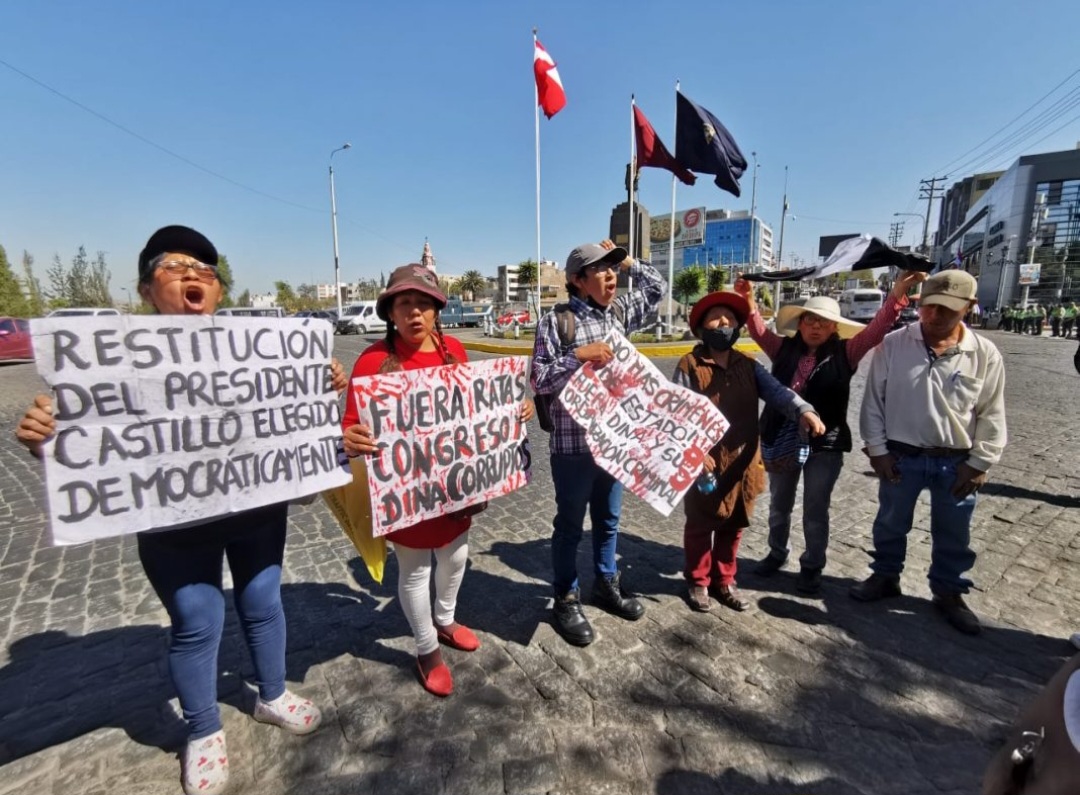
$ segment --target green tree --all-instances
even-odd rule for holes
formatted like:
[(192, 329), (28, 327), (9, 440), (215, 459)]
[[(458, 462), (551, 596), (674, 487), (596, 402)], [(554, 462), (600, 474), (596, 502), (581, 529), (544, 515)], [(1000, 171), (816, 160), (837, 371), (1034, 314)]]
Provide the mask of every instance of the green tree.
[(246, 289), (237, 297), (235, 305), (241, 307), (247, 307), (251, 306), (251, 296), (249, 290)]
[(536, 262), (530, 259), (518, 262), (517, 269), (517, 279), (519, 294), (534, 294), (536, 282), (538, 277), (538, 267)]
[(313, 310), (319, 308), (320, 304), (318, 297), (318, 289), (316, 285), (304, 283), (297, 288), (297, 303), (298, 309), (307, 310)]
[(227, 256), (219, 254), (217, 265), (218, 273), (218, 279), (222, 289), (222, 294), (219, 303), (219, 307), (226, 308), (234, 305), (231, 297), (231, 293), (233, 285), (233, 278)]
[(684, 268), (675, 275), (672, 291), (672, 295), (683, 304), (687, 303), (702, 291), (705, 280), (704, 270), (697, 265)]
[(771, 289), (764, 285), (757, 288), (756, 295), (756, 301), (760, 306), (771, 309), (773, 306), (773, 294)]
[(0, 245), (0, 314), (22, 317), (28, 316), (28, 306), (19, 281), (10, 267), (4, 248)]
[(723, 290), (727, 282), (727, 272), (722, 268), (711, 268), (708, 270), (707, 283), (707, 292), (713, 292)]
[(463, 275), (457, 284), (458, 289), (463, 297), (467, 294), (469, 300), (475, 300), (486, 291), (487, 281), (480, 272), (476, 270), (468, 270)]
[(30, 253), (24, 250), (22, 257), (22, 263), (27, 291), (28, 311), (28, 317), (39, 317), (45, 314), (45, 304), (40, 282), (34, 275), (33, 268), (34, 258)]
[(84, 246), (80, 246), (67, 271), (68, 293), (71, 306), (80, 307), (94, 306), (88, 293), (88, 286), (90, 267), (90, 263)]
[(276, 294), (276, 304), (288, 313), (298, 311), (297, 308), (298, 299), (293, 289), (289, 283), (285, 281), (278, 281), (274, 283)]
[(94, 261), (90, 266), (87, 273), (85, 292), (90, 306), (105, 307), (113, 307), (114, 303), (109, 286), (111, 279), (111, 274), (108, 269), (104, 252), (99, 251)]
[(52, 309), (68, 307), (72, 305), (68, 275), (67, 271), (58, 254), (54, 254), (51, 266), (46, 273), (49, 283), (49, 287), (45, 294), (48, 299), (48, 308)]

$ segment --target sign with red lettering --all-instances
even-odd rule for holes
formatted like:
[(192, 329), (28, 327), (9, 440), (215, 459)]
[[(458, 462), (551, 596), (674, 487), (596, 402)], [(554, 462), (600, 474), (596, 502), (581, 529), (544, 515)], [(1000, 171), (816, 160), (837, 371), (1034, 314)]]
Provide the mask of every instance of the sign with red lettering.
[(612, 347), (614, 358), (601, 368), (587, 362), (574, 375), (560, 394), (559, 399), (570, 415), (587, 433), (587, 444), (597, 464), (664, 516), (668, 516), (702, 470), (706, 454), (723, 436), (730, 424), (717, 407), (706, 397), (671, 382), (619, 332), (613, 330), (605, 340)]
[(520, 419), (521, 402), (525, 399), (529, 357), (508, 357), (484, 361), (381, 374), (352, 379), (352, 399), (356, 401), (361, 423), (369, 426), (382, 450), (367, 462), (375, 537), (505, 495), (529, 482), (531, 461), (525, 425)]
[(314, 494), (351, 481), (351, 473), (338, 462), (341, 414), (329, 372), (334, 331), (328, 321), (207, 316), (103, 316), (35, 319), (30, 322), (38, 372), (52, 389), (57, 432), (45, 445), (45, 467), (53, 542), (68, 544), (151, 529), (162, 529)]

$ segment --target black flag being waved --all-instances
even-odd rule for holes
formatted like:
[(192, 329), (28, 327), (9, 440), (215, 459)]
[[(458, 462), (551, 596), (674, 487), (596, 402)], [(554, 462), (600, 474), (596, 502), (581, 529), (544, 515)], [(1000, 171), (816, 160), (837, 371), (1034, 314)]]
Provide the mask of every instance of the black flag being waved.
[(676, 143), (675, 159), (689, 171), (715, 175), (715, 185), (737, 196), (741, 195), (739, 180), (746, 170), (747, 162), (730, 133), (719, 120), (708, 111), (692, 102), (677, 91)]

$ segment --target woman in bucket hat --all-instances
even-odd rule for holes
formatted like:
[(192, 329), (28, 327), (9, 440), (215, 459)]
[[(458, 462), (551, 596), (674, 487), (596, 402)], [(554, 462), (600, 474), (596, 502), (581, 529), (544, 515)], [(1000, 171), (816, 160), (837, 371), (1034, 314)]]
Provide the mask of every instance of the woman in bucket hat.
[(825, 423), (825, 432), (816, 438), (801, 441), (796, 425), (766, 406), (761, 418), (762, 452), (770, 483), (769, 554), (757, 564), (755, 572), (762, 576), (771, 576), (784, 565), (788, 556), (791, 516), (800, 475), (804, 482), (803, 530), (806, 548), (800, 559), (800, 572), (795, 586), (799, 592), (810, 595), (819, 593), (829, 536), (829, 508), (832, 491), (841, 470), (844, 454), (852, 449), (851, 433), (846, 421), (850, 391), (850, 381), (863, 357), (885, 337), (909, 302), (907, 292), (925, 279), (927, 274), (916, 271), (903, 271), (880, 310), (867, 326), (841, 317), (838, 302), (826, 296), (814, 296), (801, 305), (787, 305), (778, 310), (775, 333), (768, 330), (755, 304), (751, 283), (739, 279), (734, 289), (748, 301), (750, 310), (747, 326), (751, 336), (773, 362), (772, 375), (813, 405)]
[[(420, 522), (387, 534), (386, 539), (394, 544), (399, 569), (398, 598), (415, 638), (417, 653), (417, 673), (423, 687), (435, 696), (448, 697), (454, 689), (451, 674), (440, 655), (439, 643), (468, 653), (479, 648), (481, 642), (471, 630), (455, 620), (456, 601), (468, 558), (467, 542), (472, 513), (468, 509)], [(428, 368), (467, 362), (466, 350), (458, 340), (443, 333), (438, 316), (448, 300), (439, 288), (435, 273), (421, 264), (408, 264), (394, 270), (376, 304), (376, 314), (387, 323), (386, 337), (363, 351), (352, 370), (352, 378), (390, 372)], [(370, 427), (360, 424), (357, 405), (348, 400), (342, 423), (346, 453), (351, 456), (378, 454), (379, 447)], [(433, 555), (436, 561), (435, 580), (436, 609), (433, 616), (430, 594)], [(522, 403), (521, 421), (532, 419), (534, 409), (531, 399)]]
[(731, 423), (727, 432), (706, 456), (705, 470), (714, 473), (716, 488), (707, 493), (692, 487), (684, 497), (684, 544), (689, 606), (703, 612), (710, 609), (710, 592), (722, 605), (740, 612), (750, 606), (735, 591), (736, 555), (743, 530), (748, 526), (755, 500), (765, 483), (759, 448), (758, 427), (758, 403), (760, 399), (809, 433), (820, 433), (824, 427), (811, 405), (773, 378), (761, 364), (732, 348), (750, 312), (748, 302), (734, 292), (720, 291), (708, 294), (693, 306), (689, 319), (690, 329), (701, 342), (680, 360), (671, 380), (708, 397)]

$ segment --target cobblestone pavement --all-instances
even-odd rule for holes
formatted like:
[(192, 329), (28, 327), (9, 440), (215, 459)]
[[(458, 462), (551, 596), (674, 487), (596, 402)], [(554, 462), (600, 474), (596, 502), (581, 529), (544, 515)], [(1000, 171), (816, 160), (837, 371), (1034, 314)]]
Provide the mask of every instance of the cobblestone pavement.
[[(1065, 638), (1080, 625), (1080, 484), (1075, 465), (1079, 378), (1071, 366), (1075, 343), (990, 332), (1007, 359), (1010, 444), (976, 510), (973, 606), (991, 626), (980, 638), (963, 637), (945, 625), (928, 604), (928, 504), (920, 503), (903, 583), (907, 595), (887, 604), (861, 605), (848, 599), (847, 587), (867, 573), (868, 534), (876, 505), (876, 486), (860, 453), (849, 457), (834, 499), (831, 555), (821, 599), (799, 598), (791, 571), (765, 581), (744, 572), (739, 581), (756, 606), (748, 613), (692, 613), (682, 599), (680, 512), (667, 520), (628, 496), (619, 548), (625, 580), (645, 597), (647, 615), (632, 625), (587, 607), (600, 637), (584, 651), (564, 644), (549, 625), (549, 527), (554, 508), (544, 433), (533, 427), (535, 478), (528, 488), (494, 503), (476, 522), (457, 616), (483, 639), (477, 653), (447, 652), (457, 691), (444, 701), (425, 694), (412, 672), (412, 640), (396, 599), (396, 568), (391, 557), (384, 585), (375, 586), (321, 502), (292, 509), (283, 590), (288, 622), (288, 680), (324, 708), (325, 726), (305, 740), (252, 721), (251, 667), (231, 607), (220, 657), (220, 699), (231, 752), (232, 793), (525, 793), (666, 795), (704, 793), (974, 793), (985, 762), (1016, 711), (1071, 653)], [(40, 468), (3, 430), (0, 447), (0, 793), (179, 793), (177, 751), (183, 737), (165, 667), (166, 616), (141, 572), (131, 537), (60, 549), (45, 545)], [(40, 384), (30, 364), (0, 368), (0, 427), (10, 429)], [(766, 501), (762, 500), (740, 554), (744, 570), (765, 552)], [(339, 356), (350, 366), (364, 340), (338, 339)], [(591, 545), (585, 542), (579, 563), (588, 588)], [(675, 360), (657, 362), (668, 373)]]

